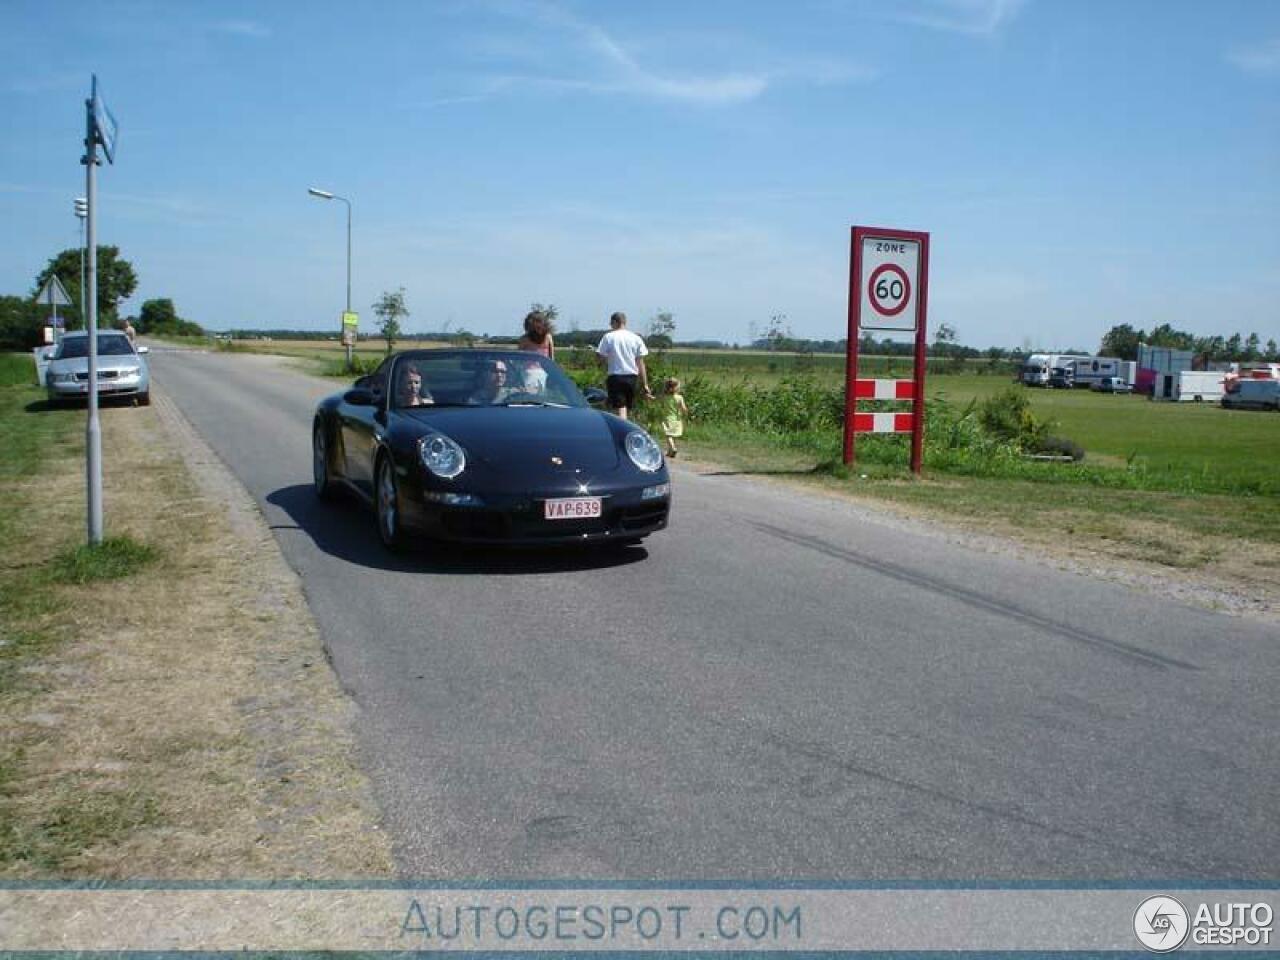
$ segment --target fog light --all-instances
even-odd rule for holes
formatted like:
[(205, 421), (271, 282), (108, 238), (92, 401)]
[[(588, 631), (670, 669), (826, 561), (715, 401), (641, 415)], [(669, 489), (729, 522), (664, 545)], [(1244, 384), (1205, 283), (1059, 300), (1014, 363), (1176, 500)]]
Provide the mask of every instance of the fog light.
[(642, 500), (648, 500), (665, 498), (670, 495), (670, 483), (663, 483), (644, 488), (641, 496)]
[(468, 493), (426, 491), (423, 495), (425, 500), (453, 506), (477, 506), (482, 504), (482, 500), (478, 496)]

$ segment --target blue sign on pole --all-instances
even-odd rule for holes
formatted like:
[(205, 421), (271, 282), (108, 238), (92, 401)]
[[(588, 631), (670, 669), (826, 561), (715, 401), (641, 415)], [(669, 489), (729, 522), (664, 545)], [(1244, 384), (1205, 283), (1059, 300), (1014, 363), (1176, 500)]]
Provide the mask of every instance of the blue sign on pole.
[(92, 81), (92, 109), (96, 140), (100, 144), (109, 163), (114, 163), (114, 154), (117, 137), (117, 125), (114, 117), (98, 93), (95, 74)]

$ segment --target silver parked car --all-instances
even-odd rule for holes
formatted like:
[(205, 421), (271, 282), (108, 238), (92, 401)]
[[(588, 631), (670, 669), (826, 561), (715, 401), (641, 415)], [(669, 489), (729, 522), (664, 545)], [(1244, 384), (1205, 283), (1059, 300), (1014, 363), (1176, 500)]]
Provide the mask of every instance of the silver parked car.
[(1121, 377), (1103, 377), (1092, 385), (1092, 390), (1099, 392), (1104, 392), (1116, 394), (1124, 394), (1133, 393), (1133, 386)]
[[(99, 398), (118, 397), (132, 397), (142, 406), (150, 403), (148, 364), (144, 356), (148, 347), (136, 348), (123, 332), (105, 331), (97, 334), (97, 373)], [(88, 337), (86, 332), (78, 331), (65, 334), (46, 372), (46, 383), (50, 405), (65, 400), (86, 399), (88, 391)]]

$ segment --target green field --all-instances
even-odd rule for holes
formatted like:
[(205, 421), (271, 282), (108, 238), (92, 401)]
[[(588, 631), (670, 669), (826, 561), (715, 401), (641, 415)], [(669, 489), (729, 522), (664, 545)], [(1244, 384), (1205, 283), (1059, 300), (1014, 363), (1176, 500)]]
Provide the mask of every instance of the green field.
[[(1058, 423), (1056, 432), (1081, 444), (1092, 460), (1120, 465), (1139, 462), (1154, 470), (1280, 480), (1280, 417), (1265, 411), (1226, 410), (1215, 404), (1154, 402), (1143, 396), (1102, 394), (1087, 390), (1056, 390), (1020, 388), (1026, 390), (1036, 414)], [(958, 405), (988, 397), (1009, 384), (1001, 378), (965, 375), (937, 376), (928, 381), (929, 395), (937, 394)]]
[[(1055, 423), (1053, 433), (1073, 440), (1085, 449), (1087, 462), (1103, 466), (1144, 468), (1149, 472), (1196, 477), (1213, 477), (1228, 484), (1234, 480), (1280, 486), (1280, 416), (1267, 412), (1223, 409), (1216, 404), (1153, 402), (1142, 396), (1102, 394), (1087, 390), (1054, 390), (1020, 387), (1031, 401), (1034, 413)], [(760, 385), (776, 385), (788, 374), (779, 371), (781, 358), (764, 354), (734, 353), (728, 366), (718, 354), (671, 351), (664, 358), (665, 365), (684, 379), (703, 378), (718, 385), (745, 381)], [(1001, 373), (941, 373), (926, 376), (926, 393), (962, 410), (971, 401), (980, 402), (1013, 385), (1010, 375)], [(811, 376), (827, 388), (838, 388), (843, 378), (843, 358), (824, 356), (812, 358), (822, 364)], [(896, 376), (909, 376), (910, 368), (905, 358), (867, 358), (872, 375), (883, 376), (882, 365), (893, 362)], [(984, 359), (968, 366), (983, 368), (988, 364)]]
[[(1101, 394), (1086, 390), (1061, 391), (1018, 387), (1026, 392), (1036, 416), (1054, 421), (1054, 434), (1073, 440), (1086, 450), (1086, 464), (1120, 469), (1137, 468), (1151, 474), (1185, 478), (1193, 488), (1202, 479), (1206, 487), (1222, 490), (1236, 485), (1275, 489), (1280, 481), (1280, 417), (1265, 412), (1224, 410), (1215, 404), (1154, 403), (1142, 397)], [(788, 378), (805, 377), (828, 389), (838, 389), (843, 380), (844, 356), (832, 354), (803, 354), (742, 350), (671, 350), (654, 352), (650, 362), (655, 376), (670, 372), (689, 382), (723, 386), (746, 383), (759, 388), (774, 388)], [(934, 360), (930, 366), (949, 371), (927, 375), (927, 393), (961, 410), (971, 401), (981, 401), (1013, 385), (1010, 364), (983, 359), (966, 361)], [(314, 371), (338, 374), (343, 351), (337, 340), (236, 340), (232, 350), (273, 353), (296, 357)], [(910, 376), (911, 358), (870, 356), (862, 358), (861, 373), (868, 376)], [(588, 372), (597, 369), (590, 349), (560, 349), (557, 358), (563, 366)], [(364, 340), (357, 346), (357, 356), (368, 365), (386, 354), (382, 341)]]

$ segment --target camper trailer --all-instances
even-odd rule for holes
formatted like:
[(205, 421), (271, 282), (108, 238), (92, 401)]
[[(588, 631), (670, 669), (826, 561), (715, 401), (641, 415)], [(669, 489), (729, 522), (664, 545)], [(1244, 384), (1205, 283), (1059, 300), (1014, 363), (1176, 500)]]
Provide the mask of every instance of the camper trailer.
[(1116, 358), (1096, 357), (1088, 357), (1075, 360), (1072, 366), (1075, 386), (1087, 388), (1107, 378), (1118, 377), (1132, 385), (1134, 377), (1129, 372), (1134, 364)]
[(1218, 402), (1223, 396), (1225, 371), (1194, 371), (1184, 370), (1177, 373), (1177, 382), (1173, 399), (1184, 402)]
[(1056, 369), (1060, 373), (1071, 374), (1073, 362), (1087, 358), (1077, 355), (1048, 354), (1032, 354), (1027, 356), (1020, 371), (1020, 380), (1024, 385), (1048, 387)]

